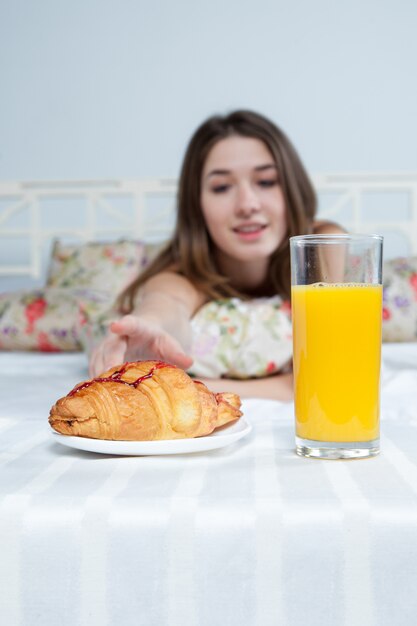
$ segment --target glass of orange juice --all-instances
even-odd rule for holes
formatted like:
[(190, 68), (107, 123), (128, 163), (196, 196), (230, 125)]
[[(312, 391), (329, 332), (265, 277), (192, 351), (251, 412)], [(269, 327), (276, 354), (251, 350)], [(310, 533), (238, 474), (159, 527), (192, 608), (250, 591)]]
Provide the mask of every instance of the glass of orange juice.
[(346, 459), (370, 457), (379, 454), (379, 401), (382, 307), (382, 256), (383, 238), (378, 235), (342, 235), (312, 235), (298, 236), (290, 238), (292, 297), (294, 394), (296, 429), (296, 453), (302, 456), (331, 459)]

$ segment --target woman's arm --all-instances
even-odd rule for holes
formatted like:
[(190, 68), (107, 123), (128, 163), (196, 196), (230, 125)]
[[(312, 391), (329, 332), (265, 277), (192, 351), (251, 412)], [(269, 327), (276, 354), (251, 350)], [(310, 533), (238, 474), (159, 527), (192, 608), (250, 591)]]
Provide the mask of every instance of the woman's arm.
[(288, 402), (293, 401), (293, 376), (290, 372), (289, 374), (275, 375), (264, 378), (244, 380), (240, 380), (224, 378), (217, 379), (197, 378), (197, 380), (201, 380), (209, 389), (215, 393), (224, 392), (230, 392), (238, 394), (242, 398), (260, 398), (278, 400)]
[(172, 272), (164, 272), (151, 278), (143, 287), (140, 300), (132, 313), (111, 324), (108, 335), (93, 351), (90, 361), (90, 375), (95, 376), (115, 365), (128, 361), (153, 359), (164, 360), (186, 369), (192, 364), (192, 358), (187, 355), (191, 342), (191, 330), (190, 319), (205, 299), (187, 279)]

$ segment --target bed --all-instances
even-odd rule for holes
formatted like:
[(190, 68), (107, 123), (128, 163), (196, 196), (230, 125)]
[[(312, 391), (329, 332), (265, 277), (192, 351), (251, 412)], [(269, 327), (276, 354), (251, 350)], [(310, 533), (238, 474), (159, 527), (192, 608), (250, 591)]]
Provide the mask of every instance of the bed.
[[(402, 341), (384, 342), (381, 393), (381, 456), (366, 461), (328, 462), (299, 458), (294, 453), (293, 405), (253, 398), (243, 401), (244, 417), (253, 429), (238, 441), (217, 449), (187, 454), (136, 456), (101, 455), (61, 446), (49, 431), (47, 416), (51, 405), (87, 375), (85, 356), (80, 349), (50, 350), (47, 343), (34, 349), (0, 350), (0, 614), (6, 626), (66, 626), (115, 624), (153, 626), (203, 626), (224, 623), (233, 626), (319, 625), (414, 626), (417, 609), (415, 557), (417, 553), (417, 411), (417, 346), (411, 325)], [(4, 295), (73, 287), (44, 285), (51, 276), (51, 240), (59, 238), (58, 252), (65, 257), (65, 246), (86, 245), (92, 240), (119, 241), (121, 236), (140, 241), (139, 259), (166, 239), (172, 227), (172, 205), (176, 181), (167, 181), (153, 209), (155, 215), (169, 207), (165, 218), (146, 220), (133, 231), (131, 217), (118, 230), (109, 219), (129, 211), (146, 211), (144, 197), (158, 188), (152, 182), (131, 187), (119, 180), (106, 183), (1, 184), (0, 235), (4, 242), (27, 238), (28, 244), (1, 259)], [(348, 225), (348, 211), (356, 230), (387, 231), (387, 263), (397, 290), (406, 285), (412, 311), (414, 260), (416, 252), (416, 176), (396, 175), (386, 189), (384, 177), (343, 175), (316, 179), (324, 197), (322, 213)], [(89, 216), (88, 228), (76, 220), (75, 204), (68, 228), (46, 227), (40, 203), (45, 198), (70, 202), (73, 195), (83, 199), (80, 216)], [(369, 187), (379, 196), (380, 221), (362, 217), (367, 200), (356, 207), (355, 202)], [(139, 204), (102, 205), (98, 189), (127, 190)], [(395, 198), (401, 208), (392, 220), (388, 202)], [(97, 214), (105, 205), (107, 218), (99, 225)], [(23, 319), (25, 324), (40, 322), (33, 313)], [(398, 194), (405, 194), (409, 203), (401, 205)], [(343, 220), (337, 217), (337, 207), (346, 212)], [(404, 258), (411, 269), (404, 279)], [(27, 207), (26, 219), (20, 216), (20, 207)], [(98, 284), (84, 289), (99, 293)]]

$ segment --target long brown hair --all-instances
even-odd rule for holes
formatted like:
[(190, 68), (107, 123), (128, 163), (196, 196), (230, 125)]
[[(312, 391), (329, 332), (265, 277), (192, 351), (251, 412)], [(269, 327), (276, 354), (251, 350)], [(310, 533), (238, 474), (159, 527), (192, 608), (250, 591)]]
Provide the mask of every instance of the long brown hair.
[(252, 294), (238, 292), (230, 283), (228, 278), (220, 274), (214, 260), (214, 245), (206, 227), (200, 204), (202, 170), (209, 152), (218, 141), (234, 135), (259, 139), (267, 146), (276, 164), (285, 204), (287, 227), (287, 233), (280, 245), (271, 256), (267, 279), (257, 294), (267, 296), (278, 294), (288, 298), (290, 293), (289, 236), (311, 233), (316, 207), (316, 198), (314, 190), (304, 167), (294, 147), (284, 133), (272, 121), (253, 111), (239, 110), (224, 116), (212, 116), (196, 130), (187, 147), (180, 174), (177, 201), (177, 217), (175, 231), (169, 244), (126, 290), (119, 299), (119, 309), (124, 313), (132, 311), (137, 291), (148, 279), (162, 271), (171, 269), (185, 277), (201, 292), (211, 299), (237, 296), (245, 299)]

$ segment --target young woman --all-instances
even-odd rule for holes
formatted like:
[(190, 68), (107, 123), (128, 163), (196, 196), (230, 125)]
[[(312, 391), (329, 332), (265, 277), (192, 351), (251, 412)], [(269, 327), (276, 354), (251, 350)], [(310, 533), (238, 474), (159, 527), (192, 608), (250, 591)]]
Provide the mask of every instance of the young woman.
[(111, 324), (108, 334), (92, 353), (90, 371), (93, 376), (125, 360), (156, 359), (168, 361), (197, 375), (214, 391), (227, 390), (241, 395), (290, 400), (292, 396), (292, 376), (288, 366), (291, 360), (291, 330), (288, 305), (290, 294), (289, 237), (299, 234), (343, 232), (336, 224), (315, 221), (316, 203), (315, 194), (304, 168), (293, 146), (283, 132), (265, 117), (251, 111), (236, 111), (224, 117), (215, 116), (203, 123), (193, 135), (186, 151), (179, 182), (177, 222), (171, 243), (123, 294), (119, 304), (122, 317)]

